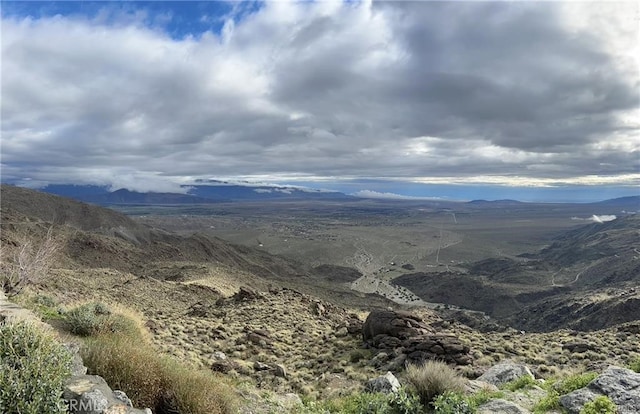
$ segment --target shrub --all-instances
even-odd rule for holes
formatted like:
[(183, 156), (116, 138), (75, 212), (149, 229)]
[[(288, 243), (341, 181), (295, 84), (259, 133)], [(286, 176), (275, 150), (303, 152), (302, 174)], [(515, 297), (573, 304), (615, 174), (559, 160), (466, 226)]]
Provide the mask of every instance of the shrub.
[(0, 286), (8, 296), (14, 296), (21, 292), (28, 285), (37, 284), (48, 272), (55, 260), (61, 247), (61, 241), (53, 235), (53, 227), (50, 226), (43, 238), (37, 242), (35, 238), (23, 237), (18, 241), (19, 248), (15, 251), (11, 262), (0, 259)]
[(235, 395), (232, 389), (224, 379), (210, 372), (192, 369), (171, 359), (161, 356), (146, 340), (135, 321), (121, 315), (110, 314), (110, 318), (118, 316), (115, 320), (121, 321), (129, 328), (113, 332), (109, 330), (87, 338), (82, 351), (83, 361), (91, 372), (102, 376), (113, 388), (125, 391), (135, 405), (153, 408), (155, 412), (176, 412), (194, 414), (225, 414), (235, 412)]
[(110, 332), (126, 332), (134, 336), (138, 330), (134, 320), (117, 313), (113, 313), (107, 305), (97, 302), (92, 302), (81, 305), (67, 312), (65, 316), (70, 331), (75, 334), (82, 336), (87, 336)]
[(464, 389), (464, 381), (454, 370), (444, 363), (439, 361), (426, 361), (422, 364), (418, 365), (409, 365), (406, 370), (406, 378), (413, 387), (423, 404), (427, 405), (436, 397), (448, 391), (455, 392), (462, 392)]
[(504, 393), (499, 391), (480, 390), (474, 394), (467, 397), (468, 402), (474, 409), (487, 402), (492, 399), (504, 398)]
[(448, 391), (438, 396), (437, 396), (433, 402), (434, 411), (438, 414), (472, 414), (476, 411), (469, 401), (461, 394)]
[(585, 404), (583, 408), (580, 412), (580, 414), (617, 414), (617, 408), (615, 404), (606, 396), (600, 396), (595, 399)]
[(561, 380), (548, 380), (543, 387), (548, 391), (547, 395), (540, 400), (538, 402), (533, 408), (533, 412), (537, 414), (560, 409), (559, 397), (584, 387), (597, 377), (597, 373), (591, 372), (584, 373), (573, 375)]
[(391, 394), (389, 400), (389, 404), (392, 414), (419, 414), (423, 412), (423, 407), (418, 396), (402, 387), (394, 394)]
[(638, 373), (640, 373), (640, 357), (636, 357), (629, 365), (629, 368), (634, 371)]
[(51, 414), (66, 413), (66, 407), (62, 398), (62, 390), (63, 382), (71, 374), (71, 354), (50, 335), (27, 323), (22, 323), (0, 325), (0, 412), (7, 414), (39, 414), (46, 413)]
[(531, 388), (537, 384), (534, 378), (529, 375), (524, 375), (504, 385), (502, 388), (514, 392), (518, 390), (527, 388)]
[(423, 407), (418, 397), (405, 389), (401, 387), (397, 393), (384, 394), (382, 393), (357, 393), (346, 397), (320, 402), (306, 401), (304, 407), (296, 412), (307, 414), (325, 414), (329, 413), (352, 414), (420, 414), (424, 413)]
[(581, 388), (585, 387), (599, 375), (594, 372), (588, 372), (586, 373), (578, 374), (570, 376), (565, 379), (551, 384), (551, 387), (560, 395), (564, 395)]

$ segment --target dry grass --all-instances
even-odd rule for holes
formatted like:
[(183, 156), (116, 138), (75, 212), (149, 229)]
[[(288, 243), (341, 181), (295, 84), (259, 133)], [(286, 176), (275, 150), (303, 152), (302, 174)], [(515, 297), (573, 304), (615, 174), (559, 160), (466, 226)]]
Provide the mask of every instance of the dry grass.
[(82, 355), (85, 363), (93, 373), (103, 376), (112, 387), (124, 390), (136, 406), (150, 407), (160, 414), (175, 411), (186, 414), (227, 414), (235, 412), (235, 392), (228, 381), (209, 372), (196, 370), (167, 357), (162, 357), (145, 338), (146, 334), (141, 329), (134, 333), (128, 330), (120, 333), (103, 333), (86, 339)]
[(422, 403), (426, 405), (438, 396), (448, 391), (455, 392), (464, 392), (464, 379), (460, 377), (456, 371), (443, 362), (437, 361), (426, 361), (419, 365), (409, 365), (406, 370), (406, 375), (405, 377), (409, 384), (414, 388)]

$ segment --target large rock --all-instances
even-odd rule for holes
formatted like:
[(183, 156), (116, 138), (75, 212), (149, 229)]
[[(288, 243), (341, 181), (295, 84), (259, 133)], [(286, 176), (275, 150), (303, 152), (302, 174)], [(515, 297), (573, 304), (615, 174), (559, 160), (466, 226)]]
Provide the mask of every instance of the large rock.
[(472, 362), (469, 346), (464, 345), (455, 335), (436, 333), (418, 317), (407, 312), (384, 310), (378, 310), (370, 313), (365, 322), (362, 329), (363, 338), (367, 346), (381, 350), (390, 355), (404, 355), (402, 360), (398, 359), (396, 364), (387, 368), (393, 371), (403, 366), (405, 362), (417, 364), (427, 360), (441, 360), (451, 364), (465, 365)]
[(362, 331), (364, 341), (368, 341), (372, 340), (379, 335), (389, 336), (401, 339), (405, 339), (422, 334), (429, 333), (429, 327), (418, 317), (406, 312), (386, 310), (374, 310), (368, 316), (363, 326)]
[(530, 414), (530, 411), (527, 410), (512, 402), (505, 400), (499, 399), (495, 399), (489, 401), (478, 408), (477, 413), (480, 414)]
[(400, 387), (400, 384), (396, 377), (390, 372), (388, 372), (384, 375), (368, 381), (365, 387), (365, 391), (372, 393), (378, 392), (385, 393), (393, 393), (397, 392)]
[(499, 386), (515, 380), (521, 377), (526, 376), (530, 377), (533, 379), (535, 378), (530, 369), (525, 365), (514, 363), (509, 361), (505, 361), (489, 368), (483, 375), (478, 378), (479, 381), (483, 381), (499, 387)]
[(560, 404), (568, 410), (570, 414), (575, 414), (579, 413), (586, 403), (602, 395), (609, 397), (617, 406), (618, 410), (618, 414), (637, 414), (640, 406), (640, 374), (628, 369), (611, 366), (590, 383), (586, 387), (575, 391), (560, 398)]
[(124, 392), (120, 391), (112, 391), (106, 382), (102, 377), (93, 375), (78, 375), (70, 378), (65, 384), (63, 392), (63, 397), (67, 405), (68, 413), (81, 414), (151, 414), (151, 410), (147, 409), (143, 410), (133, 408), (130, 401)]

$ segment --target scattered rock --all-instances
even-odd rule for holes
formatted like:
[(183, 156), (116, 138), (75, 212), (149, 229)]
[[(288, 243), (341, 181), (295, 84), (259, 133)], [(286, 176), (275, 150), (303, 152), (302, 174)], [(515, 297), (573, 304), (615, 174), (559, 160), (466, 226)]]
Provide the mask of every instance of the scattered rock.
[(489, 401), (478, 408), (477, 413), (480, 414), (528, 414), (531, 412), (514, 403), (506, 400), (500, 399), (495, 399)]
[(314, 315), (319, 316), (324, 316), (326, 312), (326, 310), (322, 303), (319, 302), (321, 301), (313, 301), (311, 304), (311, 310)]
[(278, 377), (285, 378), (287, 378), (287, 373), (286, 369), (283, 365), (279, 364), (276, 364), (274, 367), (274, 375)]
[(211, 367), (210, 367), (212, 371), (222, 373), (227, 373), (233, 370), (237, 371), (238, 367), (238, 364), (228, 359), (223, 359), (225, 360), (217, 360), (213, 362), (212, 361)]
[(219, 360), (226, 360), (227, 358), (226, 354), (220, 351), (214, 351), (212, 355), (214, 359)]
[(87, 372), (87, 368), (84, 364), (82, 359), (79, 353), (80, 348), (78, 344), (74, 343), (63, 343), (64, 347), (68, 350), (72, 357), (71, 375), (75, 376), (78, 375), (85, 375)]
[(265, 371), (271, 369), (271, 367), (270, 366), (259, 361), (255, 361), (253, 366), (256, 371)]
[(508, 361), (506, 361), (490, 367), (483, 375), (478, 378), (478, 380), (482, 381), (498, 386), (505, 384), (524, 376), (528, 376), (533, 379), (535, 378), (530, 369), (524, 365), (515, 363)]
[(390, 372), (387, 372), (385, 375), (372, 379), (368, 381), (365, 387), (366, 392), (374, 393), (378, 392), (385, 393), (396, 393), (400, 387), (400, 384), (396, 377)]
[(248, 287), (242, 286), (237, 293), (232, 296), (232, 300), (236, 302), (244, 302), (256, 300), (263, 297), (256, 291)]
[(599, 396), (604, 395), (610, 398), (617, 406), (618, 410), (618, 414), (636, 414), (638, 406), (640, 408), (640, 374), (628, 369), (614, 366), (611, 366), (584, 388), (572, 392), (564, 396), (560, 397), (560, 404), (572, 414), (579, 413), (585, 404)]

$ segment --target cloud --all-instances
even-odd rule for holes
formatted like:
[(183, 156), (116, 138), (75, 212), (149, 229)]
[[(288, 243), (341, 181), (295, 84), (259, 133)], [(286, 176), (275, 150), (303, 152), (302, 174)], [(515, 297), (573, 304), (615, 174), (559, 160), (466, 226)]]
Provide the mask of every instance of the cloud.
[(564, 4), (552, 2), (266, 2), (259, 8), (237, 8), (223, 16), (199, 14), (217, 22), (221, 30), (177, 37), (166, 29), (178, 19), (171, 13), (138, 9), (117, 13), (107, 10), (88, 17), (80, 14), (33, 18), (4, 15), (2, 22), (2, 180), (30, 180), (34, 182), (91, 182), (163, 190), (197, 178), (258, 176), (270, 181), (285, 177), (375, 178), (430, 182), (446, 179), (463, 181), (483, 178), (509, 185), (567, 182), (590, 185), (590, 176), (628, 185), (638, 184), (639, 151), (637, 111), (640, 82), (637, 57), (638, 29), (632, 4)]
[(350, 195), (362, 198), (379, 199), (384, 199), (407, 200), (437, 200), (442, 199), (439, 197), (424, 197), (410, 196), (393, 193), (387, 192), (379, 192), (371, 190), (360, 190)]
[(602, 224), (602, 223), (615, 220), (618, 217), (614, 215), (592, 215), (591, 217), (587, 218), (572, 217), (572, 220), (589, 221)]

